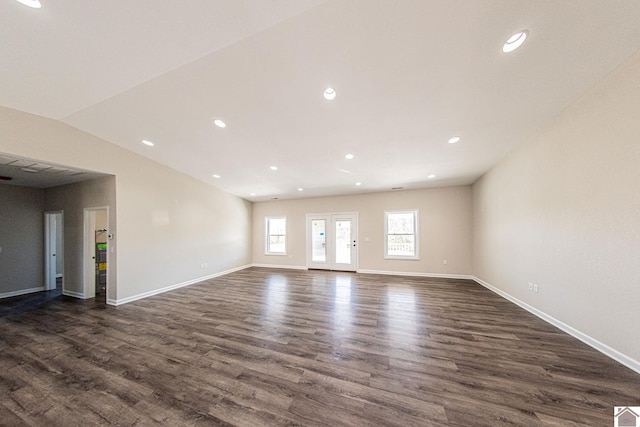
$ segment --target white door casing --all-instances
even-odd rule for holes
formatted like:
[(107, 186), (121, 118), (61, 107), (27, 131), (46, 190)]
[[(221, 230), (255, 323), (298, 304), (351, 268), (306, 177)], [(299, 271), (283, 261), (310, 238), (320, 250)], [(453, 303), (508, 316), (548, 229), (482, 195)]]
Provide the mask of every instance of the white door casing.
[(357, 271), (358, 262), (357, 239), (357, 213), (343, 213), (333, 214), (307, 214), (307, 268), (348, 271)]

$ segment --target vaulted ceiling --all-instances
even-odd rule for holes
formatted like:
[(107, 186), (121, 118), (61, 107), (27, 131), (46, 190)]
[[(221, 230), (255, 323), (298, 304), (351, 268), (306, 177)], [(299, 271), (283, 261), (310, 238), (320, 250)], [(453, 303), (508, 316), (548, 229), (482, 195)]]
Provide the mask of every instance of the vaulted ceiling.
[[(640, 3), (636, 0), (334, 0), (195, 0), (165, 1), (151, 0), (92, 2), (77, 0), (41, 0), (41, 9), (32, 9), (12, 0), (0, 3), (0, 105), (56, 119), (249, 200), (318, 196), (472, 183), (516, 147), (534, 138), (562, 111), (640, 47)], [(530, 35), (521, 48), (506, 55), (500, 48), (512, 34), (525, 29)], [(333, 87), (338, 95), (330, 102), (322, 96), (326, 87)], [(214, 126), (213, 119), (224, 120), (226, 128)], [(460, 136), (460, 142), (448, 144), (451, 136)], [(153, 148), (143, 144), (143, 139), (154, 142)]]

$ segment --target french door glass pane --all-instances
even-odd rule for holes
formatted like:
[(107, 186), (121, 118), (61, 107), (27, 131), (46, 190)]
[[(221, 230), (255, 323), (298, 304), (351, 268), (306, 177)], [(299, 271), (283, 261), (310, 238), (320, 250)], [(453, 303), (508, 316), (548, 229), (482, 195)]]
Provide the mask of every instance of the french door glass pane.
[(336, 227), (335, 234), (335, 262), (338, 264), (351, 264), (351, 219), (335, 220)]
[(319, 262), (323, 263), (326, 262), (326, 220), (312, 220), (312, 262)]

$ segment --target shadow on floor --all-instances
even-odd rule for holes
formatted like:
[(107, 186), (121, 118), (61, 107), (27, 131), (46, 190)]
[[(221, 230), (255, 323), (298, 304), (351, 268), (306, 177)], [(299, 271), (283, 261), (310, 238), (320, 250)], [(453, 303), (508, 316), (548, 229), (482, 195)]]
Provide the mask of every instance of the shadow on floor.
[(102, 308), (106, 307), (105, 297), (88, 300), (80, 300), (70, 297), (62, 295), (62, 279), (58, 278), (56, 282), (56, 289), (2, 299), (0, 299), (0, 317), (7, 317), (19, 315), (23, 313), (32, 311), (48, 303), (60, 301), (74, 301), (80, 303), (95, 304), (96, 308)]

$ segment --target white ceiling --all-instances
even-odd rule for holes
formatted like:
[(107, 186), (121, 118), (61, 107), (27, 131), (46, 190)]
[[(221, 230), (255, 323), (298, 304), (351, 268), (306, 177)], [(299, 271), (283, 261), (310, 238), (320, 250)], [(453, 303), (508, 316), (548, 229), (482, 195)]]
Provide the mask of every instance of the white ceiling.
[[(0, 104), (64, 122), (249, 200), (332, 195), (405, 188), (471, 184), (513, 149), (533, 138), (558, 114), (640, 47), (640, 3), (636, 0), (335, 0), (194, 0), (166, 1), (150, 0), (95, 2), (76, 0), (42, 0), (42, 10), (30, 9), (12, 0), (0, 3)], [(501, 46), (510, 35), (525, 28), (531, 35), (522, 48), (510, 54), (501, 53)], [(334, 101), (326, 101), (321, 93), (329, 85), (339, 93)], [(228, 125), (222, 130), (212, 124), (214, 117), (223, 119)], [(459, 144), (447, 144), (448, 137), (461, 135)], [(142, 138), (156, 142), (153, 148), (141, 144)], [(346, 152), (355, 154), (353, 161), (344, 159)]]

